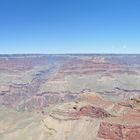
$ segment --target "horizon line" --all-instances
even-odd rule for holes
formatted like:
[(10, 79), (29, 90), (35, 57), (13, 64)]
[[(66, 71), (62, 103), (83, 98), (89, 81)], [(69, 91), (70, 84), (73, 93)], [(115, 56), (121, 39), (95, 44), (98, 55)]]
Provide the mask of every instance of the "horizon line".
[(0, 53), (1, 57), (3, 55), (140, 55), (140, 53)]

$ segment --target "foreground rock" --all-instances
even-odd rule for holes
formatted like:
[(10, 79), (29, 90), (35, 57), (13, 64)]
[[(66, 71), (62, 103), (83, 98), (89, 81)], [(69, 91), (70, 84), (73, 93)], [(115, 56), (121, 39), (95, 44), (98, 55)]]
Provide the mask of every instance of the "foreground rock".
[(102, 123), (101, 123), (98, 134), (98, 136), (107, 140), (139, 140), (140, 136), (140, 125), (136, 126), (138, 125), (127, 125), (115, 124), (104, 122)]
[[(87, 93), (87, 94), (82, 95), (79, 99), (74, 102), (61, 103), (53, 106), (45, 108), (41, 114), (25, 112), (17, 112), (13, 110), (6, 109), (6, 107), (0, 108), (0, 139), (3, 140), (22, 140), (26, 139), (28, 140), (32, 139), (37, 140), (125, 140), (139, 140), (140, 132), (140, 120), (139, 103), (135, 103), (135, 100), (139, 100), (137, 98), (134, 100), (131, 99), (131, 106), (133, 103), (133, 108), (129, 105), (130, 106), (124, 105), (125, 103), (121, 103), (122, 105), (118, 103), (114, 103), (105, 99), (96, 93), (91, 94)], [(100, 105), (102, 101), (103, 105)], [(5, 117), (3, 120), (3, 115)]]
[(137, 111), (131, 110), (131, 112), (127, 112), (127, 113), (121, 116), (114, 118), (107, 119), (103, 121), (100, 125), (100, 127), (98, 133), (98, 137), (103, 138), (106, 140), (139, 140), (140, 136), (140, 112), (136, 110)]

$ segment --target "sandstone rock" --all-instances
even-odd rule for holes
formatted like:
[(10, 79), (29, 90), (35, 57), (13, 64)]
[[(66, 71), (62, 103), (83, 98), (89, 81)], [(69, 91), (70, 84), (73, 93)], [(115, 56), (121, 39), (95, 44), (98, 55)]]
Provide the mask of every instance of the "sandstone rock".
[(98, 131), (98, 136), (107, 140), (139, 140), (140, 136), (140, 125), (138, 126), (133, 125), (131, 126), (127, 125), (129, 126), (125, 125), (117, 124), (113, 124), (105, 122), (103, 122), (100, 124), (99, 133)]

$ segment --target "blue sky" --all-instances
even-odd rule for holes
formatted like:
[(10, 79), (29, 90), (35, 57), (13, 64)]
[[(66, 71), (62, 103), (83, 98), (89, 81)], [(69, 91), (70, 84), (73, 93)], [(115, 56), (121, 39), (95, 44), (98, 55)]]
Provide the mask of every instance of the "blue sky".
[(0, 54), (9, 53), (140, 53), (140, 0), (0, 0)]

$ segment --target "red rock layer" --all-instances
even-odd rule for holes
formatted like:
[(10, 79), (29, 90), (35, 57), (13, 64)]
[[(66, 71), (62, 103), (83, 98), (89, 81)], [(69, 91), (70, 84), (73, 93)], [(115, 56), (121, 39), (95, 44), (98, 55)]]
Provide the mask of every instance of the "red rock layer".
[(110, 117), (111, 115), (103, 109), (98, 107), (90, 106), (84, 106), (80, 108), (78, 112), (78, 116), (88, 116), (94, 118), (101, 118)]
[(101, 138), (103, 138), (107, 140), (139, 140), (140, 138), (140, 126), (133, 126), (117, 124), (112, 124), (107, 122), (103, 122), (100, 124), (99, 133), (98, 131), (98, 136)]

